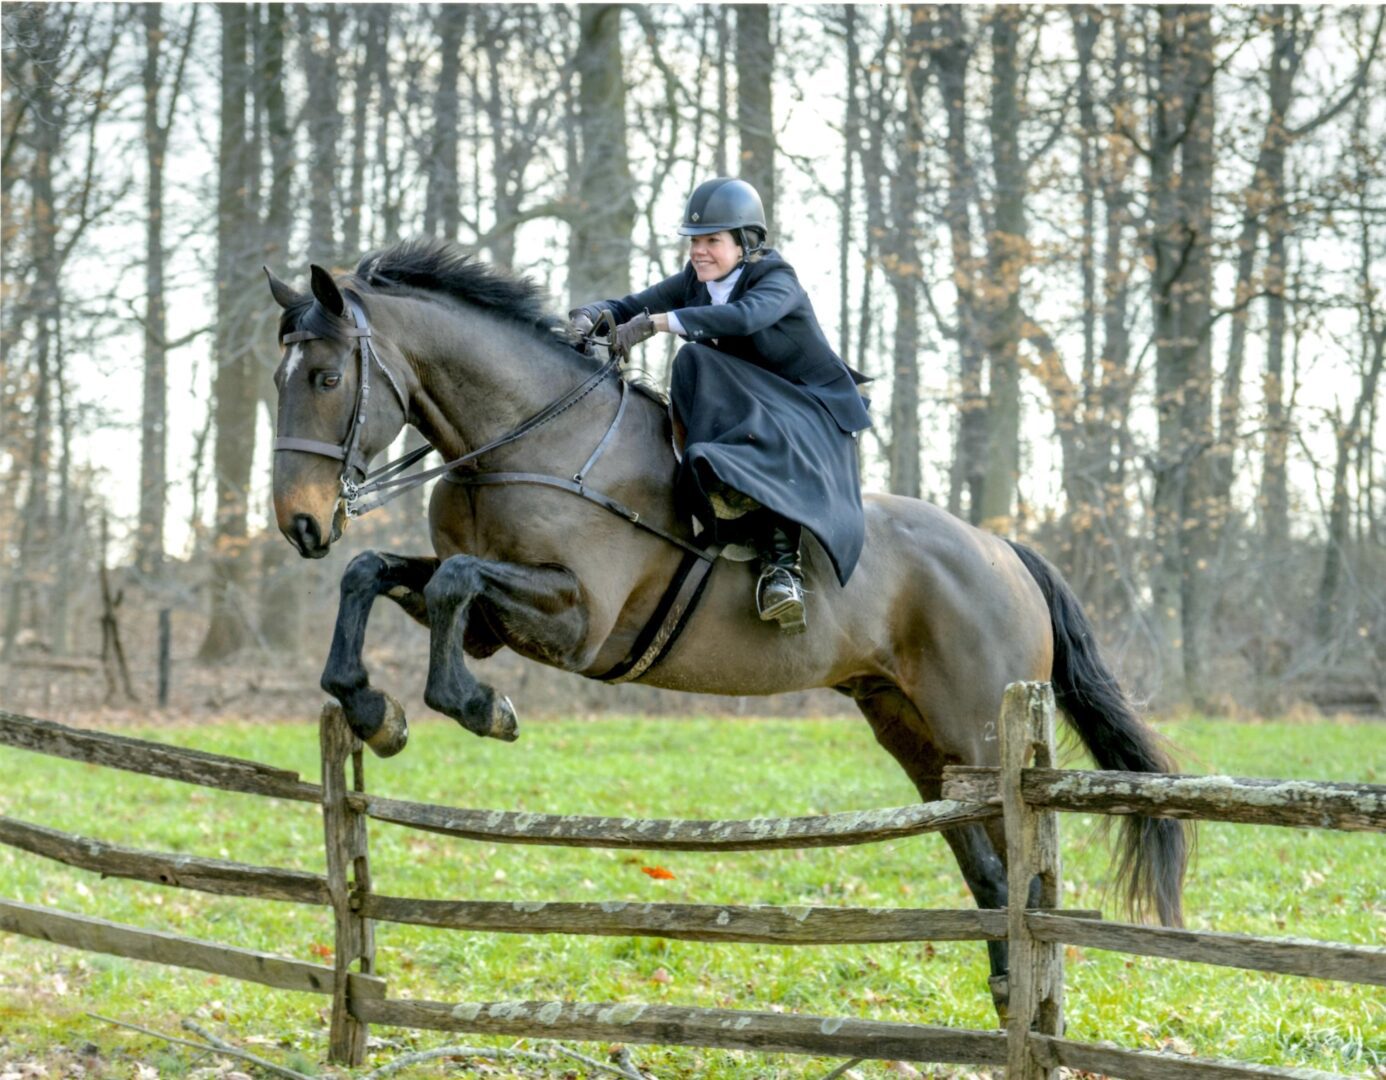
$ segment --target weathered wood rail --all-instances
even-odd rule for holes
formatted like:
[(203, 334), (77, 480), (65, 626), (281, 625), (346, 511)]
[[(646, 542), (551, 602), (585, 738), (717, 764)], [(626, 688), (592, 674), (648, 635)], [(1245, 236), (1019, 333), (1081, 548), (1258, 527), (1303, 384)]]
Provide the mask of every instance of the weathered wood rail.
[[(1064, 944), (1295, 975), (1386, 986), (1386, 949), (1293, 939), (1166, 929), (1102, 921), (1096, 911), (1061, 910), (1057, 811), (1162, 816), (1344, 830), (1386, 831), (1386, 786), (1061, 770), (1053, 768), (1054, 703), (1047, 683), (1008, 687), (1000, 725), (1001, 767), (948, 769), (942, 801), (916, 806), (785, 819), (663, 820), (522, 813), (434, 806), (367, 794), (360, 745), (347, 731), (336, 706), (325, 707), (320, 723), (323, 784), (257, 763), (0, 712), (0, 745), (243, 794), (318, 804), (323, 818), (328, 874), (131, 848), (0, 816), (0, 843), (92, 873), (224, 895), (330, 907), (336, 928), (332, 967), (0, 899), (0, 930), (92, 951), (200, 970), (280, 988), (328, 995), (332, 1001), (329, 1058), (359, 1065), (370, 1023), (481, 1034), (675, 1044), (745, 1050), (1004, 1066), (1013, 1078), (1055, 1077), (1060, 1066), (1135, 1080), (1173, 1078), (1328, 1077), (1332, 1074), (1090, 1045), (1063, 1039)], [(497, 933), (650, 936), (714, 942), (825, 945), (940, 940), (1007, 940), (1011, 947), (1010, 1016), (1006, 1032), (962, 1030), (908, 1023), (623, 1003), (521, 1002), (452, 1003), (391, 999), (375, 967), (374, 928), (379, 921)], [(473, 841), (650, 850), (741, 851), (864, 844), (911, 836), (999, 816), (1005, 819), (1014, 902), (1006, 911), (840, 908), (804, 906), (432, 900), (385, 896), (372, 892), (366, 828), (370, 819)], [(1029, 880), (1039, 876), (1041, 908), (1024, 908)]]

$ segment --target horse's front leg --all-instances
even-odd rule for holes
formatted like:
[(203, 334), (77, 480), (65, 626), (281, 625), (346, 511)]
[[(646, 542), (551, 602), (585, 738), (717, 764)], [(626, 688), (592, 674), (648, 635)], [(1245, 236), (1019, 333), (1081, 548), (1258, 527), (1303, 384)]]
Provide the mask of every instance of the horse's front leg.
[(339, 700), (350, 729), (380, 756), (389, 757), (404, 748), (409, 733), (403, 708), (394, 698), (372, 687), (361, 657), (369, 614), (376, 597), (384, 593), (418, 621), (427, 622), (427, 613), (423, 590), (438, 568), (438, 559), (369, 551), (354, 557), (341, 578), (339, 609), (329, 656), (320, 681), (322, 688)]
[(530, 657), (562, 667), (571, 667), (586, 636), (586, 612), (574, 574), (560, 567), (496, 562), (458, 554), (443, 561), (424, 591), (431, 630), (430, 665), (424, 699), (430, 708), (452, 717), (474, 734), (512, 741), (517, 737), (516, 715), (509, 699), (476, 680), (465, 664), (462, 645), (470, 620), (483, 618), (496, 637)]

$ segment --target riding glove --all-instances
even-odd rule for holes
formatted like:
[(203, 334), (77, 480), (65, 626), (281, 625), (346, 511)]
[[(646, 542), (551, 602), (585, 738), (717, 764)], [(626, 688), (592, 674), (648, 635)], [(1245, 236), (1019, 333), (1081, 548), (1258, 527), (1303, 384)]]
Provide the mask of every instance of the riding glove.
[(570, 325), (577, 333), (586, 335), (593, 328), (600, 316), (602, 309), (600, 305), (590, 304), (573, 309), (568, 313)]
[(648, 313), (642, 313), (637, 315), (629, 321), (619, 326), (616, 331), (616, 349), (629, 357), (634, 346), (652, 337), (656, 332), (654, 322)]

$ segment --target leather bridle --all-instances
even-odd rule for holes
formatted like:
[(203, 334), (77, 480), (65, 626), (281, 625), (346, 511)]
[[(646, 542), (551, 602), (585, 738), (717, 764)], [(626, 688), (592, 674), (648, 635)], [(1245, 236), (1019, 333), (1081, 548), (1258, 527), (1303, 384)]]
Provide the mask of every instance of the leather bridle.
[[(390, 371), (380, 360), (372, 344), (372, 333), (364, 312), (356, 301), (348, 297), (344, 300), (354, 324), (343, 330), (344, 335), (357, 341), (359, 361), (359, 375), (356, 396), (348, 429), (341, 442), (335, 444), (294, 436), (277, 436), (272, 444), (275, 452), (287, 451), (306, 452), (340, 461), (344, 464), (339, 481), (348, 516), (353, 516), (353, 505), (357, 500), (364, 484), (369, 482), (367, 458), (361, 448), (361, 439), (366, 420), (371, 388), (370, 374), (373, 364), (379, 366), (407, 417), (408, 398)], [(315, 334), (309, 331), (295, 331), (283, 336), (280, 344), (287, 345), (323, 339), (323, 335)]]

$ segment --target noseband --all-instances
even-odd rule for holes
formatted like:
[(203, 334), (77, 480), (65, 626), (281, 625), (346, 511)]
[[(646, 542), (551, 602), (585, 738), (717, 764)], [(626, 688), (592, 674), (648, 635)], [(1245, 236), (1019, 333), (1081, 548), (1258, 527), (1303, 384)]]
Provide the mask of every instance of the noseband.
[[(363, 310), (356, 301), (348, 297), (346, 303), (354, 324), (343, 331), (346, 337), (356, 339), (358, 344), (359, 368), (358, 387), (348, 431), (341, 442), (336, 444), (293, 436), (276, 436), (273, 445), (274, 452), (285, 451), (306, 452), (341, 461), (343, 466), (340, 482), (342, 495), (346, 502), (348, 516), (354, 516), (353, 505), (358, 501), (362, 483), (368, 479), (367, 460), (361, 449), (360, 442), (366, 419), (371, 386), (370, 375), (373, 361), (379, 367), (408, 418), (408, 399), (390, 371), (377, 356), (372, 343), (372, 333)], [(281, 342), (285, 345), (323, 339), (323, 336), (306, 331), (297, 331), (284, 335)]]

